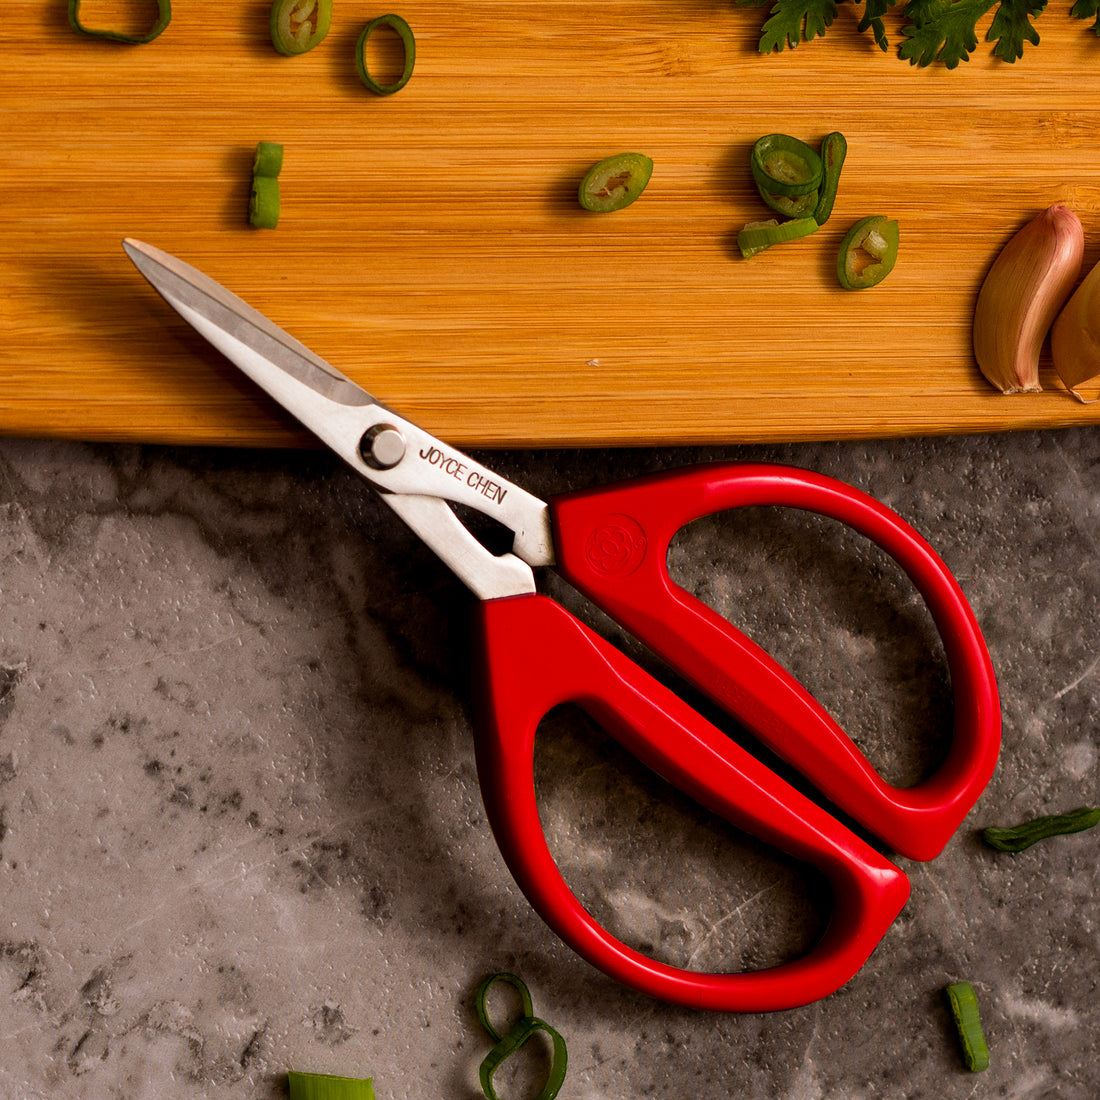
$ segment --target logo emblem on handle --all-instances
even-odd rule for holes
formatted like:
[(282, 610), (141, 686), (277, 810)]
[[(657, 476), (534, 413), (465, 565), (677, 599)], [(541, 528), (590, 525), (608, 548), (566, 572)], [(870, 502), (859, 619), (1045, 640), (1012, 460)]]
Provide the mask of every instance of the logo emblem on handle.
[(607, 576), (626, 577), (633, 573), (640, 565), (645, 555), (647, 543), (644, 532), (636, 520), (624, 514), (613, 514), (603, 518), (591, 532), (586, 542), (585, 553), (588, 564), (597, 573)]

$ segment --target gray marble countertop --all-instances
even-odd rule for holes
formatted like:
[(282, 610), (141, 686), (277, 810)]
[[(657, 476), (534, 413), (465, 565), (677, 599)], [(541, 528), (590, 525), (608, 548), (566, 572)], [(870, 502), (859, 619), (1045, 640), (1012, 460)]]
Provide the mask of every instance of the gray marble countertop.
[[(1013, 857), (982, 846), (979, 828), (1098, 803), (1100, 664), (1100, 432), (1072, 430), (979, 437), (679, 450), (501, 453), (480, 457), (540, 495), (713, 458), (780, 460), (844, 478), (896, 509), (928, 538), (958, 577), (986, 636), (1000, 685), (1004, 724), (1003, 754), (989, 787), (938, 860), (898, 862), (913, 883), (909, 902), (865, 967), (836, 994), (803, 1008), (763, 1015), (723, 1015), (670, 1007), (618, 986), (565, 949), (530, 910), (501, 862), (483, 812), (472, 751), (466, 592), (338, 460), (322, 453), (263, 453), (0, 440), (0, 1096), (157, 1099), (285, 1097), (288, 1068), (374, 1078), (379, 1098), (477, 1098), (477, 1067), (490, 1045), (473, 1012), (473, 991), (483, 975), (509, 969), (529, 982), (536, 1011), (566, 1036), (571, 1060), (562, 1100), (994, 1097), (1081, 1100), (1099, 1097), (1100, 830), (1049, 840)], [(626, 939), (673, 963), (720, 969), (754, 968), (797, 955), (821, 928), (829, 903), (799, 866), (710, 820), (638, 767), (578, 715), (563, 711), (544, 724), (537, 759), (540, 804), (555, 857), (587, 906)], [(892, 782), (911, 783), (934, 765), (950, 726), (951, 696), (943, 655), (922, 604), (876, 551), (832, 525), (764, 510), (699, 520), (674, 542), (669, 566), (678, 581), (746, 629), (812, 689)], [(992, 1063), (980, 1076), (963, 1068), (942, 991), (959, 978), (976, 987)]]

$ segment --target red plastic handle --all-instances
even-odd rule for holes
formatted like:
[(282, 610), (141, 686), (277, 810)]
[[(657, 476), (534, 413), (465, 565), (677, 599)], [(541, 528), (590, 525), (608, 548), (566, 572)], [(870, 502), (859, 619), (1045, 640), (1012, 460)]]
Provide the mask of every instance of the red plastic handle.
[[(504, 857), (519, 886), (548, 925), (581, 956), (623, 983), (669, 1002), (724, 1011), (769, 1011), (806, 1004), (833, 992), (852, 977), (873, 950), (909, 896), (909, 882), (903, 873), (823, 810), (785, 782), (634, 663), (545, 596), (531, 595), (487, 601), (478, 605), (482, 680), (476, 738), (479, 778), (490, 822)], [(833, 886), (835, 909), (824, 935), (808, 953), (794, 961), (757, 972), (718, 974), (683, 970), (648, 958), (611, 935), (587, 912), (562, 878), (546, 843), (537, 808), (533, 768), (534, 742), (539, 721), (550, 709), (565, 702), (577, 704), (643, 762), (700, 803), (749, 833), (819, 868)]]
[[(756, 464), (703, 465), (552, 499), (559, 573), (810, 779), (841, 808), (902, 854), (921, 861), (936, 857), (989, 781), (999, 752), (1001, 729), (998, 693), (989, 654), (971, 608), (950, 571), (923, 538), (898, 515), (869, 496), (835, 479), (790, 467)], [(939, 769), (919, 784), (904, 789), (886, 783), (823, 708), (776, 661), (731, 624), (670, 580), (666, 566), (671, 537), (688, 522), (714, 512), (753, 505), (779, 505), (812, 511), (839, 520), (876, 542), (902, 566), (925, 600), (945, 646), (954, 693), (955, 713), (952, 747)]]

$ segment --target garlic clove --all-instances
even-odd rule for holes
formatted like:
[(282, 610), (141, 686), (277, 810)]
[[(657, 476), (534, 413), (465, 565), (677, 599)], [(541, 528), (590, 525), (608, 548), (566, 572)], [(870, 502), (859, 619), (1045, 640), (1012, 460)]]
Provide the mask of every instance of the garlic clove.
[(975, 358), (986, 380), (1004, 393), (1033, 392), (1041, 389), (1038, 377), (1039, 356), (1045, 339), (1058, 312), (1065, 303), (1080, 272), (1084, 249), (1083, 227), (1077, 215), (1064, 204), (1054, 204), (1022, 227), (1006, 244), (992, 264), (979, 293), (973, 321), (973, 346)]
[(1056, 318), (1051, 333), (1052, 352), (1055, 369), (1066, 388), (1083, 403), (1092, 403), (1097, 397), (1087, 397), (1080, 392), (1080, 386), (1100, 378), (1100, 263), (1090, 271)]

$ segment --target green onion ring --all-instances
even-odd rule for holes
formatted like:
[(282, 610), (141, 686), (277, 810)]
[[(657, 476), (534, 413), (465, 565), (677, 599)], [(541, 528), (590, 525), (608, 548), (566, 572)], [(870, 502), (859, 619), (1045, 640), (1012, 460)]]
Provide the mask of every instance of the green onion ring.
[[(558, 1094), (564, 1082), (567, 1070), (567, 1049), (563, 1038), (551, 1025), (533, 1015), (532, 1001), (526, 983), (511, 973), (498, 973), (484, 980), (477, 991), (475, 1002), (479, 1020), (496, 1044), (479, 1066), (479, 1078), (482, 1089), (488, 1100), (500, 1100), (492, 1084), (493, 1074), (505, 1060), (517, 1051), (535, 1034), (541, 1031), (550, 1037), (553, 1051), (551, 1067), (545, 1084), (534, 1100), (553, 1100)], [(503, 1036), (489, 1017), (485, 1002), (488, 992), (500, 980), (513, 986), (520, 996), (522, 1015)]]
[(750, 170), (759, 189), (775, 195), (790, 196), (803, 195), (818, 189), (822, 180), (823, 166), (818, 153), (805, 143), (787, 134), (773, 133), (759, 138), (754, 144), (750, 159)]
[[(363, 84), (374, 94), (382, 96), (390, 95), (402, 89), (411, 77), (415, 61), (415, 38), (409, 25), (401, 16), (394, 14), (386, 14), (370, 21), (360, 35), (356, 47), (356, 64), (359, 77)], [(397, 80), (389, 84), (379, 84), (370, 74), (366, 60), (366, 48), (369, 37), (380, 26), (388, 27), (397, 33), (401, 40), (404, 50), (404, 64), (402, 73)]]
[(148, 32), (138, 35), (133, 35), (107, 29), (96, 29), (85, 26), (81, 21), (79, 15), (81, 0), (68, 0), (68, 18), (71, 28), (82, 35), (128, 44), (144, 44), (152, 41), (161, 34), (168, 25), (171, 18), (170, 0), (157, 0), (158, 15), (156, 21)]

